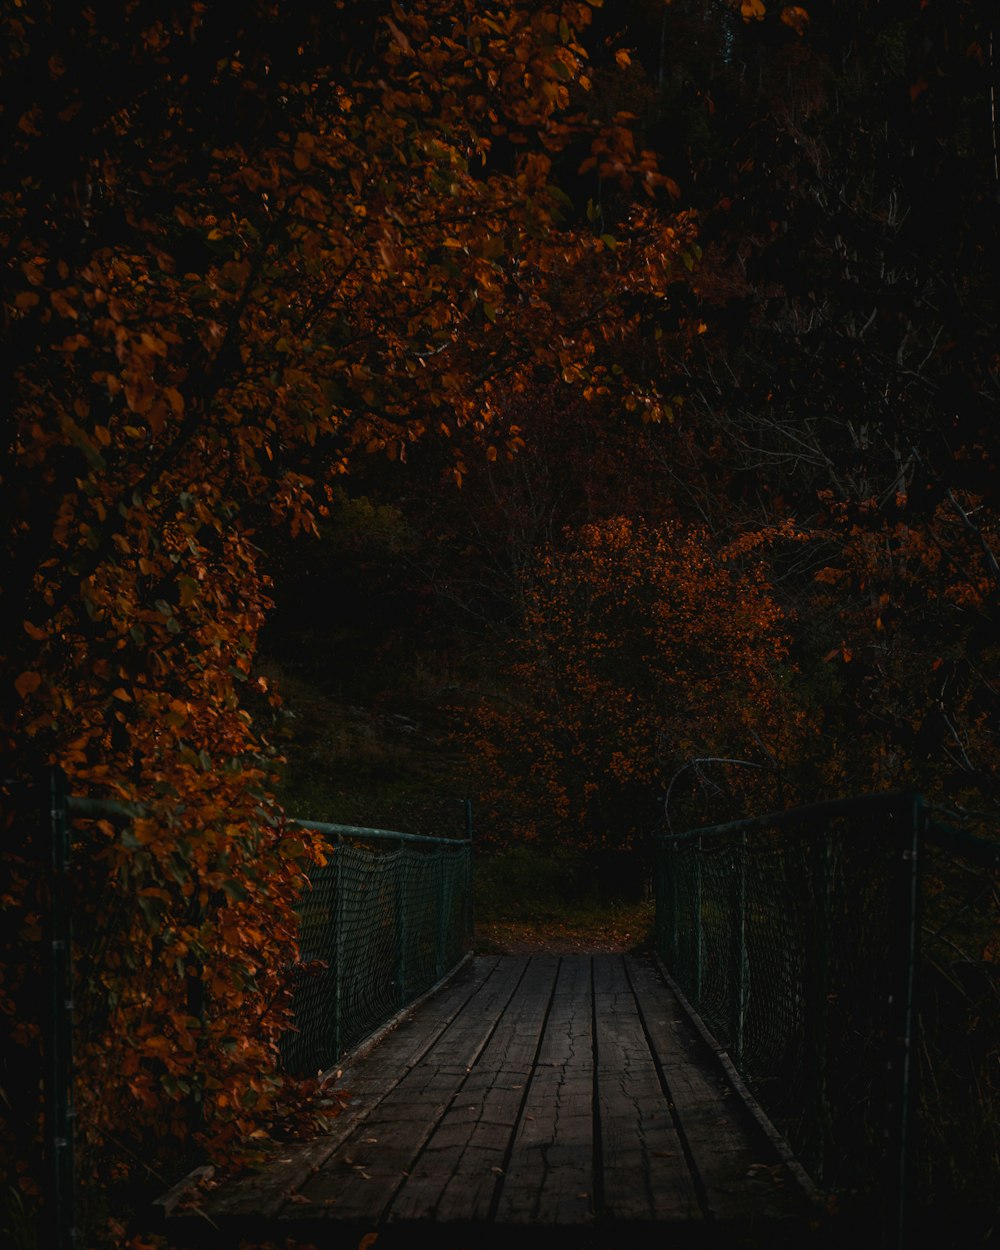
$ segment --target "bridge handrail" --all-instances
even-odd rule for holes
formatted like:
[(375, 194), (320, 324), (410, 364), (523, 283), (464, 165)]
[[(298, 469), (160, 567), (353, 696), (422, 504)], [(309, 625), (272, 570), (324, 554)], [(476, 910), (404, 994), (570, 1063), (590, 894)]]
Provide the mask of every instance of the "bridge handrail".
[(347, 837), (361, 840), (394, 842), (402, 844), (446, 845), (451, 846), (471, 844), (471, 838), (453, 838), (430, 835), (408, 833), (383, 829), (349, 825), (335, 824), (299, 818), (289, 818), (287, 824), (337, 838)]
[[(665, 830), (656, 830), (656, 842), (682, 843), (706, 837), (798, 823), (813, 816), (825, 814), (836, 815), (871, 809), (878, 803), (890, 808), (901, 802), (916, 800), (923, 802), (922, 796), (902, 791), (857, 796), (778, 810), (763, 815), (671, 833)], [(990, 868), (1000, 867), (1000, 842), (987, 839), (943, 823), (928, 809), (924, 836), (938, 845), (966, 858), (979, 866)]]
[(748, 832), (774, 826), (780, 827), (800, 823), (813, 817), (845, 815), (879, 806), (893, 808), (904, 802), (910, 802), (920, 797), (904, 791), (847, 797), (777, 810), (766, 814), (713, 825), (694, 828), (675, 833), (659, 830), (655, 833), (657, 841), (682, 843), (701, 838), (740, 832)]

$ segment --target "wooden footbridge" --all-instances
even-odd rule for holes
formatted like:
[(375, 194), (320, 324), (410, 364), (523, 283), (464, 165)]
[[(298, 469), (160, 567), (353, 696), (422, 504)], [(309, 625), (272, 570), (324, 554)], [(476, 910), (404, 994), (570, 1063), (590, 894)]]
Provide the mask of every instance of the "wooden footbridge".
[(806, 1176), (779, 1152), (727, 1076), (718, 1056), (696, 1030), (652, 956), (476, 957), (389, 1032), (375, 1049), (342, 1073), (351, 1100), (329, 1136), (290, 1148), (259, 1173), (203, 1193), (173, 1192), (167, 1201), (170, 1238), (218, 1244), (243, 1237), (283, 1244), (289, 1235), (316, 1246), (355, 1246), (366, 1233), (379, 1232), (380, 1244), (433, 1228), (434, 1246), (500, 1244), (563, 1233), (578, 1247), (589, 1243), (622, 1246), (653, 1236), (659, 1246), (761, 1243), (799, 1245), (819, 1220)]
[[(850, 1246), (854, 1240), (895, 1250), (985, 1245), (999, 1227), (996, 1064), (1000, 991), (994, 949), (1000, 882), (1000, 843), (938, 824), (917, 795), (887, 795), (837, 801), (656, 839), (654, 955), (472, 956), (472, 841), (309, 823), (329, 837), (331, 854), (302, 901), (299, 963), (292, 966), (295, 1023), (280, 1057), (291, 1073), (333, 1072), (350, 1101), (323, 1138), (288, 1145), (256, 1173), (224, 1181), (182, 1182), (157, 1204), (171, 1247), (261, 1245), (367, 1250), (375, 1233), (381, 1250), (419, 1236), (437, 1250), (530, 1243), (567, 1249)], [(72, 975), (66, 909), (54, 905), (45, 1125), (53, 1248), (73, 1248)], [(65, 898), (71, 822), (132, 819), (122, 807), (69, 797), (52, 788), (52, 898)]]

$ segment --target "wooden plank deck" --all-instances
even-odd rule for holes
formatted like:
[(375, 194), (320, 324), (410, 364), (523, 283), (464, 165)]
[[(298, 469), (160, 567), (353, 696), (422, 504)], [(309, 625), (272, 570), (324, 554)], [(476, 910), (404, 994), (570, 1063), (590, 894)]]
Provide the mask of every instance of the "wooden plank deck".
[(654, 963), (648, 956), (478, 957), (388, 1034), (375, 1049), (342, 1076), (352, 1100), (328, 1137), (291, 1147), (261, 1172), (199, 1196), (200, 1214), (180, 1209), (165, 1222), (176, 1244), (247, 1239), (284, 1244), (289, 1236), (317, 1246), (356, 1246), (364, 1233), (378, 1231), (380, 1248), (421, 1230), (442, 1245), (509, 1245), (513, 1238), (550, 1242), (558, 1231), (575, 1247), (632, 1243), (642, 1233), (659, 1245), (799, 1244), (816, 1221), (816, 1209), (726, 1079), (717, 1057), (698, 1035)]

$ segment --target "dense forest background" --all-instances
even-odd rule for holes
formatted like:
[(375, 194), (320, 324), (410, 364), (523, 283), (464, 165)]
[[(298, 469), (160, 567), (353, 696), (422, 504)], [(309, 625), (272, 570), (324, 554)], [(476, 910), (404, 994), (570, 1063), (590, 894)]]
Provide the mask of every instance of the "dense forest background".
[[(2, 1007), (12, 1048), (34, 1054), (40, 1028), (30, 1006), (47, 900), (34, 868), (44, 852), (17, 796), (42, 767), (60, 765), (73, 792), (133, 805), (134, 826), (89, 825), (75, 854), (93, 876), (80, 927), (104, 962), (90, 971), (105, 995), (80, 1058), (84, 1165), (107, 1187), (196, 1140), (216, 1158), (240, 1158), (316, 1114), (310, 1087), (274, 1070), (295, 956), (295, 901), (322, 841), (286, 824), (286, 815), (458, 835), (471, 796), (480, 846), (564, 853), (624, 891), (642, 889), (652, 833), (850, 793), (914, 788), (969, 830), (990, 833), (1000, 801), (998, 452), (1000, 217), (995, 6), (988, 0), (816, 0), (805, 7), (740, 0), (289, 3), (60, 6), (3, 3), (3, 302), (2, 576), (5, 851)], [(13, 1211), (37, 1199), (38, 1126), (19, 1104), (24, 1062), (5, 1068), (4, 1151)]]
[[(656, 823), (668, 788), (681, 823), (731, 818), (746, 811), (866, 790), (916, 788), (972, 819), (996, 810), (996, 296), (998, 211), (996, 85), (989, 14), (975, 5), (833, 4), (749, 18), (726, 5), (614, 5), (598, 11), (587, 35), (595, 106), (627, 123), (671, 181), (661, 216), (695, 221), (697, 248), (657, 292), (631, 291), (621, 303), (630, 334), (614, 365), (632, 381), (654, 373), (663, 401), (654, 412), (608, 386), (578, 386), (547, 368), (497, 400), (524, 443), (513, 455), (468, 455), (461, 490), (444, 487), (455, 449), (437, 439), (413, 448), (404, 464), (364, 459), (339, 488), (317, 543), (273, 550), (276, 604), (261, 649), (286, 694), (290, 799), (302, 810), (432, 825), (441, 819), (435, 775), (452, 760), (454, 794), (473, 784), (483, 835), (629, 847)], [(571, 149), (553, 166), (571, 224), (626, 237), (633, 194), (594, 178)], [(632, 283), (627, 236), (614, 250), (616, 275)]]

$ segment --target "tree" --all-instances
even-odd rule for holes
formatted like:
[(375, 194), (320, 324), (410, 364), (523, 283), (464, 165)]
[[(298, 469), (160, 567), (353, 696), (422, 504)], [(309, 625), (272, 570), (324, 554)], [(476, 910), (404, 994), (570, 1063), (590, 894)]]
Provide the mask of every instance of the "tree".
[(749, 539), (728, 549), (717, 549), (704, 531), (667, 522), (654, 526), (624, 516), (582, 527), (563, 548), (550, 552), (527, 591), (528, 605), (508, 688), (483, 701), (471, 731), (492, 802), (515, 790), (528, 808), (519, 836), (595, 851), (633, 851), (639, 864), (648, 848), (643, 839), (657, 819), (657, 798), (692, 760), (708, 757), (757, 765), (720, 778), (713, 815), (720, 816), (719, 797), (737, 813), (765, 796), (773, 807), (776, 780), (792, 757), (802, 727), (787, 688), (787, 624), (770, 591)]
[(703, 254), (692, 283), (689, 314), (706, 327), (682, 360), (683, 415), (690, 453), (681, 465), (669, 452), (660, 461), (678, 505), (722, 535), (761, 529), (790, 514), (814, 541), (774, 552), (774, 594), (794, 613), (794, 651), (827, 764), (816, 758), (815, 785), (829, 793), (912, 785), (971, 808), (996, 808), (997, 634), (996, 410), (1000, 392), (996, 338), (996, 276), (1000, 265), (994, 5), (859, 3), (807, 5), (807, 21), (771, 4), (742, 6), (745, 21), (717, 22), (699, 4), (675, 3), (662, 13), (664, 41), (652, 39), (651, 11), (636, 5), (634, 22), (646, 22), (643, 55), (658, 64), (659, 99), (644, 122), (648, 141), (670, 165), (699, 216)]
[(818, 712), (816, 728), (826, 744), (827, 760), (816, 779), (833, 793), (851, 788), (922, 791), (973, 818), (994, 808), (1000, 785), (997, 688), (997, 601), (1000, 590), (997, 520), (985, 500), (952, 492), (930, 515), (901, 496), (890, 507), (872, 500), (854, 509), (830, 500), (826, 547), (837, 552), (816, 574), (812, 611), (827, 627), (813, 637), (822, 662), (836, 670), (835, 689)]
[[(335, 18), (309, 4), (204, 4), (65, 10), (42, 1), (4, 12), (7, 144), (1, 210), (4, 392), (12, 394), (0, 450), (4, 642), (0, 735), (12, 778), (48, 762), (63, 766), (74, 790), (135, 803), (141, 814), (126, 834), (98, 824), (84, 842), (89, 918), (110, 954), (92, 973), (112, 1006), (82, 1051), (83, 1126), (91, 1165), (114, 1139), (139, 1156), (185, 1129), (180, 1105), (196, 1090), (215, 1150), (243, 1148), (282, 1118), (274, 1058), (288, 1015), (288, 968), (295, 960), (295, 900), (323, 847), (288, 828), (268, 792), (272, 751), (247, 707), (267, 690), (252, 672), (256, 640), (270, 597), (257, 537), (273, 524), (312, 534), (338, 477), (364, 451), (400, 458), (424, 435), (455, 442), (449, 476), (461, 483), (469, 450), (501, 456), (520, 442), (496, 397), (554, 377), (573, 389), (611, 389), (653, 413), (662, 400), (657, 374), (612, 372), (614, 345), (630, 332), (629, 302), (663, 293), (694, 236), (687, 217), (662, 218), (654, 201), (666, 181), (620, 119), (587, 119), (586, 3), (481, 5), (337, 3)], [(584, 217), (556, 183), (556, 159), (574, 143), (595, 154), (591, 177), (641, 189), (643, 200), (613, 238)], [(34, 885), (28, 835), (14, 828), (7, 840), (17, 944), (34, 941), (45, 901)], [(7, 949), (4, 1011), (17, 1018), (25, 966)], [(129, 1091), (128, 1100), (101, 1099), (102, 1079)], [(203, 1019), (189, 1009), (194, 981), (205, 1000)], [(28, 1022), (15, 1026), (16, 1041), (37, 1044)], [(103, 909), (109, 890), (125, 909)]]

